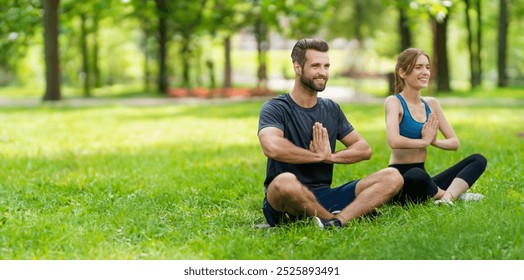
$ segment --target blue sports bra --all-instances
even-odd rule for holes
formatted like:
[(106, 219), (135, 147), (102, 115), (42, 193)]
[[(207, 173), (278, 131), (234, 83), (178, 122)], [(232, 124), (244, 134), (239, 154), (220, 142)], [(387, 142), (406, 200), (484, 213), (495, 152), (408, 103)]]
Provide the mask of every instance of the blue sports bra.
[[(422, 139), (422, 128), (425, 122), (419, 122), (414, 119), (410, 113), (407, 104), (403, 98), (400, 94), (396, 94), (396, 96), (400, 101), (404, 112), (401, 121), (399, 125), (399, 129), (400, 135), (413, 139)], [(430, 108), (424, 99), (421, 98), (421, 101), (424, 103), (426, 111), (426, 122), (431, 111)]]

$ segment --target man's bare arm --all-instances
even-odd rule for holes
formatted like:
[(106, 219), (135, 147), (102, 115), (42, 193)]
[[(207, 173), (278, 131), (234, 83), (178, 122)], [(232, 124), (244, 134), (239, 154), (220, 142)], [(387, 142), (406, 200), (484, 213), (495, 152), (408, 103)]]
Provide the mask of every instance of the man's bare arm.
[(327, 135), (327, 131), (316, 123), (313, 129), (313, 140), (311, 141), (309, 149), (305, 149), (294, 144), (284, 137), (283, 133), (280, 129), (273, 127), (267, 127), (260, 130), (258, 136), (264, 153), (267, 157), (278, 161), (295, 164), (316, 163), (324, 161), (331, 156), (331, 151), (329, 147), (329, 141)]
[(370, 159), (372, 151), (369, 145), (359, 133), (355, 130), (352, 131), (340, 141), (346, 146), (346, 148), (336, 152), (331, 155), (330, 159), (325, 163), (350, 164)]

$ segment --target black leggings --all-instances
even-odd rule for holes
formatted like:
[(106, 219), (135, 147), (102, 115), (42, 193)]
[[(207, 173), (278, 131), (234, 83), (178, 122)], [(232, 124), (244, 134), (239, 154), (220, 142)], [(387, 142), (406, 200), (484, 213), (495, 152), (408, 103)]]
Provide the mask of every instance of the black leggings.
[(404, 185), (402, 191), (393, 200), (404, 204), (406, 201), (421, 202), (431, 198), (436, 194), (439, 188), (446, 190), (455, 178), (460, 178), (467, 182), (468, 186), (471, 187), (484, 171), (487, 164), (486, 158), (480, 154), (473, 154), (464, 159), (446, 170), (432, 177), (426, 172), (424, 162), (420, 163), (406, 164), (392, 164), (389, 166), (398, 169), (404, 179)]

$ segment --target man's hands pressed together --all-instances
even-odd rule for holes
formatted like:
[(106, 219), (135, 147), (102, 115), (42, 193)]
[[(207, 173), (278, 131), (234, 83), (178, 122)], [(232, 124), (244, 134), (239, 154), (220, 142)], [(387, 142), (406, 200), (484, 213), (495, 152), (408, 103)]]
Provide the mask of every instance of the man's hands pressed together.
[(327, 130), (320, 122), (316, 122), (312, 128), (312, 140), (310, 141), (309, 150), (318, 155), (320, 159), (320, 162), (329, 162), (332, 154), (330, 143)]

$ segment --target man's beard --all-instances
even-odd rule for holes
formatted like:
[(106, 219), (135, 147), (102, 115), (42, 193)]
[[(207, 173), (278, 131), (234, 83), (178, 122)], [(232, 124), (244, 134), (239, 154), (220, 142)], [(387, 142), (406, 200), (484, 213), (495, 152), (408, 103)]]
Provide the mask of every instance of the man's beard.
[(316, 86), (314, 82), (314, 79), (309, 79), (305, 77), (304, 73), (302, 73), (301, 77), (300, 75), (300, 80), (303, 85), (312, 90), (317, 92), (321, 92), (326, 88), (327, 82), (327, 78), (325, 81), (323, 85), (321, 86)]

